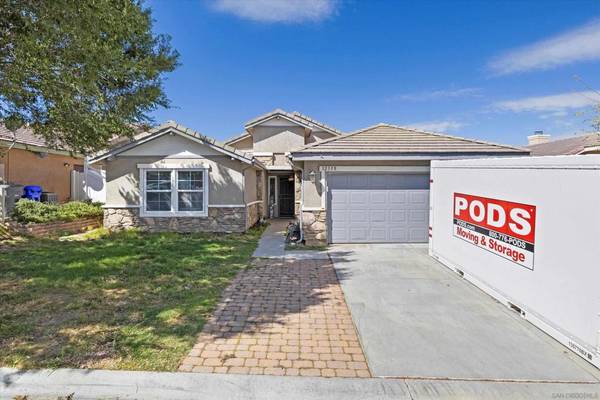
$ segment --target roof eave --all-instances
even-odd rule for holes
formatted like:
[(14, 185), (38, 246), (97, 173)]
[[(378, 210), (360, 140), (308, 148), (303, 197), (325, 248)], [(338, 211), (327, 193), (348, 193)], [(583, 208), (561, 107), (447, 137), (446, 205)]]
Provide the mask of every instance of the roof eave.
[(526, 156), (530, 155), (530, 151), (500, 151), (498, 152), (447, 152), (397, 153), (342, 153), (292, 152), (291, 156), (293, 160), (298, 161), (311, 160), (336, 161), (369, 161), (418, 160), (449, 159), (474, 158), (501, 157), (520, 156)]
[(149, 131), (148, 134), (138, 139), (114, 148), (108, 151), (90, 159), (90, 165), (121, 153), (169, 133), (173, 133), (178, 134), (191, 140), (194, 140), (217, 151), (251, 165), (255, 164), (253, 159), (241, 155), (235, 152), (216, 144), (211, 139), (173, 122), (167, 122), (167, 123)]

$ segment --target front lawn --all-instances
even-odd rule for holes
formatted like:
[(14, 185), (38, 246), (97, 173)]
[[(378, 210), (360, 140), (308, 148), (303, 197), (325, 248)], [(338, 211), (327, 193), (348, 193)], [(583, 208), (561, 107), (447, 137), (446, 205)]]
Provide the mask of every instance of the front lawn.
[(63, 367), (150, 370), (175, 370), (179, 362), (191, 348), (207, 317), (216, 305), (221, 292), (238, 271), (248, 265), (263, 229), (253, 229), (244, 235), (179, 234), (172, 233), (150, 234), (132, 231), (109, 235), (90, 241), (62, 241), (54, 240), (32, 241), (0, 253), (0, 366), (23, 368), (50, 368)]

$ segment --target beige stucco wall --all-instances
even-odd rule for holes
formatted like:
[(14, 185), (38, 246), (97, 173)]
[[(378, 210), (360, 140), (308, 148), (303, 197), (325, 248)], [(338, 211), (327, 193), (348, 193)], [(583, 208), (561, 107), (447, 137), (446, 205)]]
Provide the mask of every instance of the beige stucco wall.
[(252, 152), (253, 150), (253, 141), (252, 136), (250, 136), (246, 138), (230, 145), (232, 147), (241, 151), (246, 152)]
[[(323, 207), (322, 197), (325, 189), (322, 184), (321, 179), (320, 166), (376, 166), (386, 167), (395, 166), (430, 166), (429, 160), (423, 161), (349, 161), (309, 161), (303, 162), (304, 174), (303, 178), (304, 200), (304, 207), (315, 208)], [(309, 176), (311, 170), (318, 174), (315, 182), (311, 182)], [(296, 162), (300, 167), (302, 167), (302, 163)]]
[(244, 172), (245, 179), (244, 192), (245, 203), (247, 204), (255, 201), (258, 199), (257, 188), (257, 181), (256, 170), (253, 168), (247, 168)]
[(287, 126), (283, 127), (277, 126), (255, 126), (252, 133), (254, 141), (254, 152), (263, 152), (284, 153), (302, 147), (305, 143), (305, 128), (298, 126)]
[[(116, 156), (113, 160), (104, 162), (107, 179), (107, 204), (111, 206), (131, 206), (140, 204), (140, 176), (137, 164), (152, 164), (156, 163), (182, 165), (198, 164), (209, 167), (209, 205), (239, 205), (244, 204), (244, 169), (256, 172), (256, 168), (240, 161), (221, 154), (199, 143), (183, 138), (175, 136), (165, 136), (166, 141), (165, 146), (155, 146), (160, 143), (143, 144), (129, 151)], [(149, 154), (168, 152), (172, 154)]]

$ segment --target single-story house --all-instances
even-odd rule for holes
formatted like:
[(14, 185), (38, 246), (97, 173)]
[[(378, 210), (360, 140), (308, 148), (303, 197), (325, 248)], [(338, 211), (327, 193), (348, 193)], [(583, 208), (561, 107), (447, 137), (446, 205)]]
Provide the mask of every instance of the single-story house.
[(84, 171), (84, 160), (82, 156), (65, 149), (50, 147), (44, 139), (34, 134), (31, 128), (23, 127), (13, 132), (8, 130), (4, 125), (0, 123), (0, 184), (23, 185), (36, 185), (41, 186), (43, 191), (55, 193), (59, 202), (70, 201), (71, 193), (71, 171)]
[(562, 155), (577, 155), (600, 154), (600, 133), (598, 132), (577, 135), (570, 137), (555, 140), (551, 140), (551, 136), (537, 131), (534, 135), (528, 136), (529, 143), (527, 147), (531, 152), (531, 156)]
[(245, 124), (243, 133), (223, 143), (172, 122), (136, 136), (133, 140), (96, 155), (90, 162), (106, 169), (107, 203), (105, 213), (105, 225), (112, 230), (135, 226), (150, 230), (241, 232), (252, 226), (261, 218), (294, 217), (302, 221), (303, 233), (307, 243), (374, 242), (426, 242), (428, 238), (429, 198), (429, 166), (432, 159), (521, 156), (529, 154), (529, 150), (520, 148), (428, 132), (386, 124), (380, 124), (347, 134), (297, 112), (291, 113), (278, 109), (254, 119)]

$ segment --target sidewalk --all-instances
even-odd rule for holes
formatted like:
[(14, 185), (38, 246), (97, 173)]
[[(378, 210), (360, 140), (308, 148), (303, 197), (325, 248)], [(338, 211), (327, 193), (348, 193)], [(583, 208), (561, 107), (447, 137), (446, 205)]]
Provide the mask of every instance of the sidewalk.
[(260, 240), (257, 248), (253, 254), (254, 258), (274, 258), (297, 259), (319, 259), (323, 260), (328, 259), (327, 251), (300, 250), (288, 251), (285, 250), (285, 235), (288, 224), (294, 220), (290, 219), (270, 219), (268, 227), (263, 234)]
[(376, 378), (361, 379), (357, 378), (316, 378), (188, 373), (173, 373), (63, 369), (20, 372), (14, 369), (0, 368), (0, 399), (6, 400), (25, 395), (29, 396), (27, 400), (48, 399), (56, 400), (58, 396), (66, 396), (74, 392), (74, 399), (162, 399), (181, 400), (204, 399), (263, 399), (310, 400), (333, 399), (353, 400), (374, 399), (416, 400), (423, 399), (526, 399), (578, 398), (595, 399), (600, 398), (600, 384), (519, 383), (503, 382), (386, 379)]

